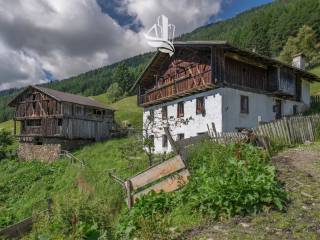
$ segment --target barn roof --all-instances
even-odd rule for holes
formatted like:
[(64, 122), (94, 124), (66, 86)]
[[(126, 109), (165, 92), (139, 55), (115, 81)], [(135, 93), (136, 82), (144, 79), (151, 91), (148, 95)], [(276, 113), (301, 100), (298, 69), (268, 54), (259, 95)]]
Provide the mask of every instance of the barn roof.
[(11, 106), (13, 106), (16, 99), (22, 94), (30, 88), (33, 88), (51, 97), (60, 102), (66, 102), (73, 103), (86, 106), (93, 107), (101, 109), (104, 109), (115, 110), (102, 104), (88, 97), (85, 97), (73, 94), (63, 92), (51, 89), (38, 86), (29, 86), (17, 96), (8, 104)]
[[(187, 41), (183, 42), (175, 42), (174, 44), (175, 48), (181, 48), (186, 47), (184, 48), (201, 47), (213, 47), (222, 48), (228, 51), (233, 52), (245, 57), (253, 59), (261, 63), (272, 66), (281, 66), (286, 67), (291, 69), (295, 72), (300, 74), (303, 77), (310, 81), (316, 81), (320, 82), (320, 78), (314, 74), (307, 71), (282, 62), (276, 59), (271, 58), (261, 55), (257, 53), (241, 49), (233, 46), (226, 41)], [(154, 71), (157, 69), (156, 65), (161, 66), (161, 62), (166, 58), (168, 54), (157, 51), (145, 69), (134, 84), (131, 90), (132, 92), (136, 88), (140, 81), (147, 78), (151, 76)], [(152, 66), (155, 66), (153, 70)]]

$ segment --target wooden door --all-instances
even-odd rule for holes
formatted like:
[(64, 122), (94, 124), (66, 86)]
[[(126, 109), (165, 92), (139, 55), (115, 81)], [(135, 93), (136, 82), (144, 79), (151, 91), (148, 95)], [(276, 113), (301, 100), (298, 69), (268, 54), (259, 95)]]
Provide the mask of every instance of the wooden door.
[(276, 106), (275, 104), (276, 114), (276, 119), (281, 119), (282, 117), (282, 101), (280, 100), (276, 100)]

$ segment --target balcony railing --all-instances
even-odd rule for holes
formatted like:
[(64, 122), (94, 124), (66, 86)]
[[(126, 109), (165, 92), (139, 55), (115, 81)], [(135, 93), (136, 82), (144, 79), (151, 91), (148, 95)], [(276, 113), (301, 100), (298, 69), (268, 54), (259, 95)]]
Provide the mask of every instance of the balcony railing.
[(139, 96), (139, 105), (146, 105), (154, 103), (160, 101), (164, 101), (175, 97), (182, 96), (193, 91), (205, 89), (213, 86), (211, 79), (211, 70), (192, 76), (184, 77), (176, 80), (170, 83), (165, 84), (159, 87), (149, 90), (144, 94)]

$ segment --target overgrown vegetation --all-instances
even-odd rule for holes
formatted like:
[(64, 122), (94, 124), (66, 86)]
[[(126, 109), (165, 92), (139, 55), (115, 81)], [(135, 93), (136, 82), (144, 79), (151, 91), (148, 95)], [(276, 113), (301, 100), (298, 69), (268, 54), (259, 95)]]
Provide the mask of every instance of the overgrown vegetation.
[(85, 162), (85, 167), (71, 163), (66, 159), (49, 164), (38, 162), (22, 162), (6, 159), (0, 162), (0, 229), (42, 210), (46, 209), (47, 205), (46, 201), (49, 197), (53, 199), (53, 217), (49, 220), (46, 215), (40, 217), (31, 234), (27, 239), (38, 239), (42, 236), (52, 239), (80, 239), (94, 235), (104, 236), (112, 234), (110, 227), (114, 226), (118, 214), (125, 205), (123, 188), (108, 176), (109, 171), (123, 178), (133, 175), (147, 166), (147, 160), (135, 138), (124, 138), (126, 139), (111, 140), (86, 146), (73, 154)]
[[(137, 237), (140, 239), (165, 239), (169, 232), (173, 222), (178, 223), (183, 219), (200, 214), (202, 218), (208, 218), (215, 219), (228, 218), (237, 215), (255, 214), (259, 212), (272, 209), (283, 210), (286, 208), (287, 195), (276, 178), (275, 168), (269, 163), (269, 159), (264, 152), (251, 145), (242, 144), (218, 145), (208, 142), (203, 143), (192, 150), (189, 159), (189, 168), (192, 174), (188, 185), (178, 192), (172, 193), (149, 194), (141, 198), (130, 212), (124, 212), (118, 226), (118, 237), (125, 239), (129, 237)], [(156, 228), (153, 228), (149, 225), (160, 221), (161, 224)], [(148, 237), (142, 234), (148, 232)]]
[(10, 132), (4, 130), (0, 130), (0, 161), (6, 157), (9, 151), (9, 147), (13, 144), (13, 138)]

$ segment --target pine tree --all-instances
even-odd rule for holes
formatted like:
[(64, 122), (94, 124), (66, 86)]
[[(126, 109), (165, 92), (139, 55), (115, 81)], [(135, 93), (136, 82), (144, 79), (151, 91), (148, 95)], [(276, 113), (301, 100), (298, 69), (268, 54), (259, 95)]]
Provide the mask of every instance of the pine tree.
[(124, 93), (128, 91), (130, 88), (134, 80), (134, 78), (129, 70), (129, 69), (126, 64), (122, 63), (118, 65), (114, 71), (113, 75), (112, 76), (113, 83), (117, 83)]
[(285, 62), (290, 63), (291, 63), (292, 59), (292, 58), (295, 54), (302, 53), (306, 56), (306, 60), (309, 65), (317, 64), (320, 60), (320, 45), (317, 41), (316, 32), (310, 27), (306, 25), (303, 25), (299, 30), (299, 31), (296, 37), (289, 37), (287, 42), (282, 51), (280, 54), (280, 59)]
[(121, 88), (120, 88), (118, 83), (116, 82), (112, 84), (111, 85), (108, 89), (106, 93), (108, 100), (112, 103), (118, 100), (123, 96), (123, 92)]

